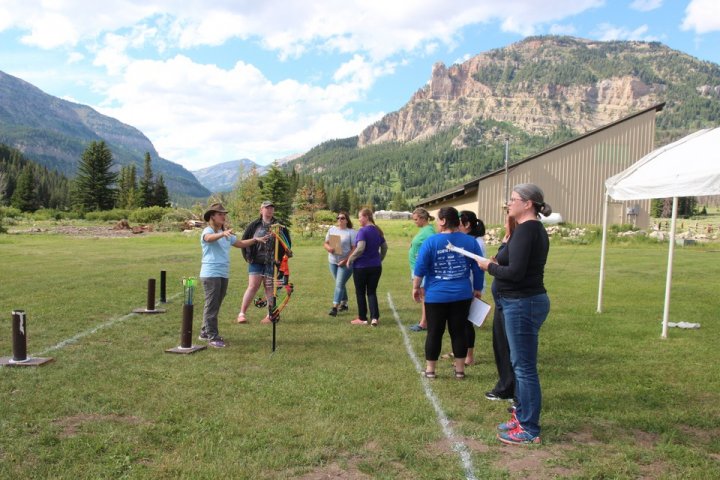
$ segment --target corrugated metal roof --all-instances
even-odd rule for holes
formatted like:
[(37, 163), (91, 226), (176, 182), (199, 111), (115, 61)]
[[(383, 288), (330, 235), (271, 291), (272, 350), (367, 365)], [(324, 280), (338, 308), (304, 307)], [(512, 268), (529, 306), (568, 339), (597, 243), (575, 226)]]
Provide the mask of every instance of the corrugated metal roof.
[[(554, 146), (548, 148), (538, 153), (532, 155), (510, 165), (508, 168), (512, 169), (522, 164), (543, 156), (551, 152), (562, 148), (603, 131), (607, 129), (654, 110), (658, 112), (662, 110), (667, 103), (663, 102), (643, 110), (622, 118), (616, 121)], [(416, 206), (421, 207), (426, 207), (431, 204), (448, 200), (465, 194), (472, 189), (477, 187), (481, 180), (500, 174), (504, 174), (505, 170), (504, 167), (497, 170), (486, 173), (469, 181), (446, 190), (421, 200)]]

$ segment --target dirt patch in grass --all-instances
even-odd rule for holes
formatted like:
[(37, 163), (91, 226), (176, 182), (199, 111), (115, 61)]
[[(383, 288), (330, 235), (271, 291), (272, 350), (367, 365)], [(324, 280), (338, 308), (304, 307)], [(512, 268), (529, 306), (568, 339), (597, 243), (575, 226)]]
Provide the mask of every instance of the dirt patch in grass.
[(350, 460), (347, 466), (342, 466), (338, 463), (333, 463), (315, 470), (299, 477), (294, 477), (300, 480), (364, 480), (372, 478), (372, 477), (361, 472), (356, 465), (358, 460)]
[(94, 414), (80, 414), (55, 420), (53, 423), (62, 427), (61, 438), (67, 438), (75, 436), (79, 433), (80, 427), (85, 424), (92, 422), (106, 422), (108, 421), (133, 425), (137, 425), (146, 423), (143, 419), (133, 416), (125, 416), (112, 414), (108, 415)]

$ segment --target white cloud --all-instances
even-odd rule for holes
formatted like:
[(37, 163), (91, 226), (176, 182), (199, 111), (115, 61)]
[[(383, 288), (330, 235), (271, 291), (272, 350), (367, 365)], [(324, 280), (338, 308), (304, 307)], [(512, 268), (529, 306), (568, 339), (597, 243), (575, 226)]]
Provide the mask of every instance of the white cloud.
[(549, 33), (553, 35), (574, 35), (577, 30), (574, 25), (570, 24), (552, 24), (549, 29)]
[(102, 112), (138, 128), (150, 137), (161, 155), (194, 169), (232, 159), (246, 157), (265, 163), (288, 154), (305, 151), (324, 140), (355, 135), (363, 128), (379, 118), (381, 113), (355, 118), (347, 118), (343, 113), (364, 88), (361, 84), (373, 75), (367, 71), (372, 67), (359, 58), (345, 65), (336, 75), (340, 81), (322, 89), (292, 80), (272, 83), (255, 67), (240, 62), (228, 71), (215, 66), (198, 64), (184, 56), (177, 56), (167, 61), (134, 61), (127, 66), (122, 81), (109, 89), (107, 103), (97, 108)]
[(616, 26), (604, 23), (597, 26), (597, 30), (592, 34), (597, 36), (599, 40), (603, 41), (624, 40), (657, 41), (660, 39), (656, 36), (648, 35), (649, 27), (646, 25), (642, 25), (632, 30), (625, 27)]
[(686, 14), (681, 27), (684, 30), (695, 30), (696, 33), (701, 34), (716, 31), (720, 31), (720, 3), (716, 0), (692, 0), (687, 7), (685, 12)]
[(645, 12), (654, 10), (662, 6), (662, 0), (635, 0), (630, 4), (630, 8), (636, 10)]
[(68, 64), (72, 64), (80, 62), (85, 59), (85, 55), (79, 52), (71, 52), (68, 56), (67, 62)]

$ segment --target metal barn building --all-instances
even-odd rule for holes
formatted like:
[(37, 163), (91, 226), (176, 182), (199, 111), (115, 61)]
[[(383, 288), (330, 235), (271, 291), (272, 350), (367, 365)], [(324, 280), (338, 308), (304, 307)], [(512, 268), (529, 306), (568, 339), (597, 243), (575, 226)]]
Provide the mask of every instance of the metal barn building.
[[(546, 200), (565, 222), (576, 224), (601, 224), (605, 191), (604, 184), (606, 179), (626, 169), (654, 149), (655, 125), (656, 114), (663, 109), (665, 103), (661, 103), (529, 157), (509, 166), (506, 181), (505, 168), (484, 175), (420, 201), (417, 205), (428, 209), (434, 216), (441, 207), (451, 206), (461, 210), (472, 210), (488, 225), (495, 225), (504, 223), (504, 206), (507, 180), (510, 191), (516, 183), (535, 183), (543, 189)], [(650, 200), (611, 203), (609, 207), (609, 223), (633, 223), (640, 227), (648, 227)]]

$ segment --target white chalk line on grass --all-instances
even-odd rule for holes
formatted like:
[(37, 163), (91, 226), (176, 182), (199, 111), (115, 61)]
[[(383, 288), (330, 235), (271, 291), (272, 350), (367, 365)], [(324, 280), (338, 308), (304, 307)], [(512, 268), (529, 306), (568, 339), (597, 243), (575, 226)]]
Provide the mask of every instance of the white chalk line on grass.
[[(71, 338), (64, 340), (53, 346), (48, 348), (41, 352), (34, 354), (33, 356), (38, 357), (53, 351), (61, 349), (68, 345), (75, 343), (79, 340), (98, 331), (122, 322), (132, 317), (141, 314), (137, 313), (130, 313), (121, 317), (116, 317), (111, 319), (88, 330), (79, 333)], [(180, 296), (183, 292), (180, 292), (168, 298), (171, 300)]]
[[(439, 423), (447, 439), (451, 442), (452, 448), (459, 456), (465, 471), (466, 480), (477, 480), (474, 470), (471, 458), (470, 450), (464, 442), (457, 437), (448, 419), (430, 385), (430, 381), (424, 377), (421, 377), (424, 391), (426, 396), (434, 408)], [(403, 335), (405, 347), (410, 358), (418, 372), (424, 371), (425, 367), (421, 363), (414, 351), (411, 344), (406, 330), (400, 319), (389, 291), (387, 295), (389, 305), (393, 313), (395, 320)]]

